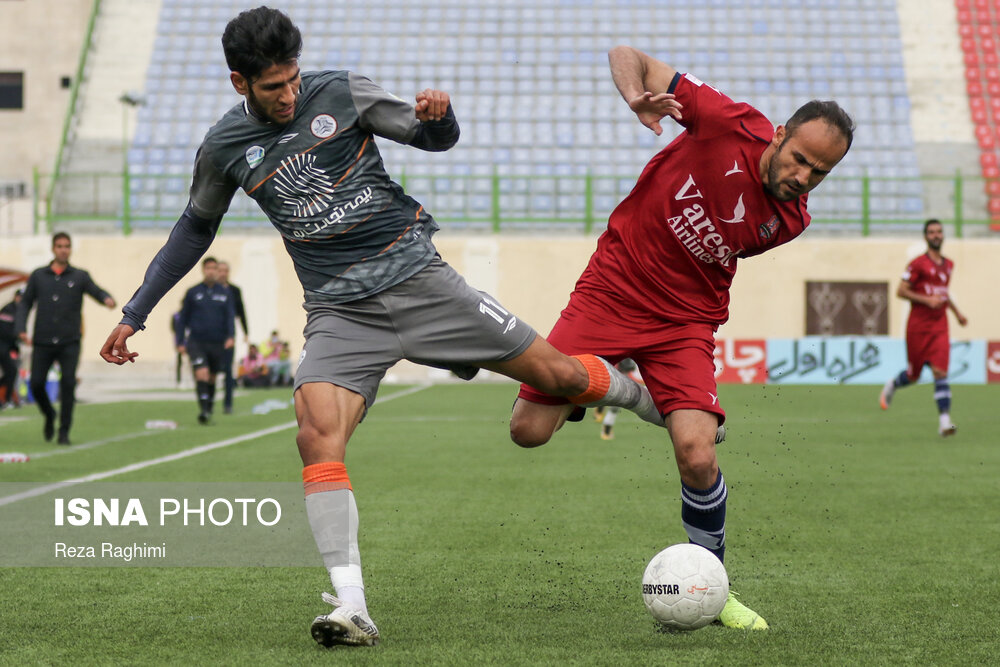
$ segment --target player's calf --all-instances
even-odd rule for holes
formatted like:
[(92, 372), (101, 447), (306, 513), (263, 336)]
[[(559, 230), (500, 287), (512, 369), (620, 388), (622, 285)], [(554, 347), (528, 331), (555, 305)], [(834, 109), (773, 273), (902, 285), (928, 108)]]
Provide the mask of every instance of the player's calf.
[(911, 383), (908, 373), (905, 369), (896, 377), (889, 379), (884, 386), (880, 394), (880, 406), (882, 410), (887, 410), (891, 404), (895, 392), (897, 388), (904, 387)]
[(530, 448), (540, 446), (548, 442), (552, 436), (565, 422), (574, 406), (568, 404), (556, 405), (547, 405), (536, 403), (519, 398), (515, 403), (512, 414), (510, 426), (510, 433), (512, 441), (522, 447)]
[(612, 364), (600, 357), (586, 354), (576, 356), (586, 369), (588, 376), (588, 387), (584, 392), (568, 397), (571, 402), (582, 407), (611, 406), (626, 408), (638, 415), (642, 420), (664, 427), (664, 420), (647, 389), (616, 369)]

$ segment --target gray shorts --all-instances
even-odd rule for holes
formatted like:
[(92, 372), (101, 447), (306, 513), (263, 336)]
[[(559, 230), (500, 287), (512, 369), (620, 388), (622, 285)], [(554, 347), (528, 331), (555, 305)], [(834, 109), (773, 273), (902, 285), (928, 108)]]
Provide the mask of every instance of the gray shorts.
[(469, 286), (461, 275), (439, 258), (435, 258), (429, 265), (412, 277), (373, 296), (342, 304), (306, 303), (307, 323), (304, 331), (305, 344), (295, 376), (295, 388), (309, 382), (328, 382), (351, 390), (363, 396), (368, 408), (372, 405), (380, 382), (388, 369), (401, 359), (450, 370), (463, 379), (473, 378), (482, 363), (511, 360), (524, 352), (535, 339), (537, 332), (502, 307), (494, 298)]

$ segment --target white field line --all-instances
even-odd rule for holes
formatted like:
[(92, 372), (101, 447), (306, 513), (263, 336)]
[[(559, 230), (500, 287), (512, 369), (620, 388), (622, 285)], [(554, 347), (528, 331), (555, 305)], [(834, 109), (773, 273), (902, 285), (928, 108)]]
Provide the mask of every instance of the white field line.
[(101, 440), (88, 442), (82, 444), (34, 453), (28, 454), (30, 460), (82, 451), (89, 449), (116, 442), (153, 435), (165, 432), (161, 430), (144, 430), (146, 431), (125, 434)]
[[(297, 426), (296, 420), (225, 440), (214, 442), (153, 459), (138, 462), (114, 469), (47, 484), (29, 489), (25, 491), (0, 498), (0, 507), (20, 500), (38, 496), (73, 485), (102, 480), (111, 477), (140, 470), (160, 464), (179, 460), (293, 428)], [(377, 399), (375, 403), (382, 403), (416, 393), (432, 386), (428, 384), (414, 387)]]

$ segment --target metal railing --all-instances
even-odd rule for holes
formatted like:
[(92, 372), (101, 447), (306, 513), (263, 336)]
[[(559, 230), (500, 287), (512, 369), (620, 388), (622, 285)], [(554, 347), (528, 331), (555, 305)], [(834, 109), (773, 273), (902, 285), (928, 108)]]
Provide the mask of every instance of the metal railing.
[[(501, 174), (496, 170), (490, 175), (436, 175), (402, 172), (396, 180), (445, 226), (482, 228), (497, 232), (540, 225), (573, 228), (588, 234), (603, 227), (612, 209), (631, 191), (636, 176), (574, 175), (533, 175)], [(832, 228), (864, 236), (908, 225), (920, 225), (927, 217), (935, 217), (953, 228), (954, 235), (961, 238), (970, 226), (996, 228), (998, 221), (991, 219), (986, 208), (985, 178), (957, 173), (953, 175), (900, 178), (872, 176), (850, 177), (831, 176), (809, 197), (814, 226)], [(128, 235), (138, 228), (161, 229), (169, 228), (186, 206), (190, 174), (144, 174), (126, 171), (119, 173), (62, 173), (60, 192), (72, 194), (72, 202), (61, 201), (56, 215), (51, 199), (50, 176), (35, 172), (35, 230), (51, 230), (54, 225), (82, 221), (104, 221)], [(238, 193), (223, 224), (243, 228), (267, 227), (269, 223), (251, 199)]]
[[(53, 168), (55, 177), (49, 180), (48, 187), (45, 192), (45, 202), (51, 202), (56, 188), (61, 179), (65, 152), (73, 121), (76, 116), (81, 84), (86, 68), (87, 59), (92, 47), (96, 21), (100, 8), (101, 0), (93, 0), (75, 74), (73, 78), (68, 105), (62, 128), (60, 141)], [(36, 187), (34, 196), (37, 201), (40, 194), (37, 188), (38, 179), (36, 174)]]

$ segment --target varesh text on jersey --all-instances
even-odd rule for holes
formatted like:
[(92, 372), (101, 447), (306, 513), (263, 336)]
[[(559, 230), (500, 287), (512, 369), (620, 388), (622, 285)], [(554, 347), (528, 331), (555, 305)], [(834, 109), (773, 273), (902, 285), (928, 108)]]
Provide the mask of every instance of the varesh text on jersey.
[(684, 117), (678, 121), (686, 130), (649, 161), (630, 194), (611, 213), (607, 232), (599, 239), (598, 248), (577, 285), (616, 295), (617, 301), (646, 310), (665, 320), (681, 323), (707, 323), (717, 326), (728, 318), (729, 292), (738, 259), (759, 254), (799, 236), (809, 224), (806, 194), (791, 201), (780, 201), (766, 191), (760, 171), (761, 157), (774, 135), (774, 126), (750, 104), (736, 102), (689, 74), (676, 74), (669, 90), (684, 107)]

